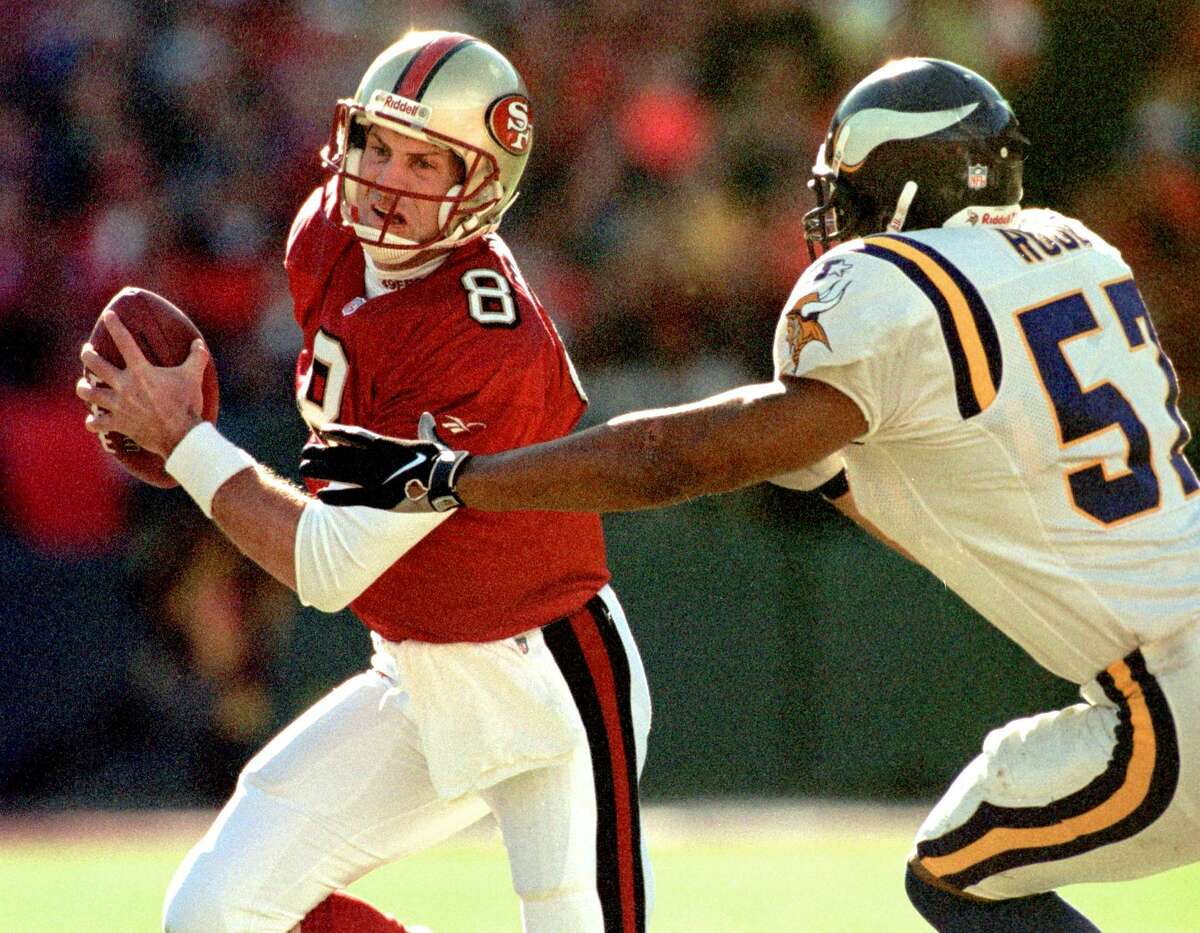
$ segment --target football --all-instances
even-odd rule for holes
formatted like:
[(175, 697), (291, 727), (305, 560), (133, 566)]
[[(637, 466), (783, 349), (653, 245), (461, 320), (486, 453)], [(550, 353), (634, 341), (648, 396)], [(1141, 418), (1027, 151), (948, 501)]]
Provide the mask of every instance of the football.
[[(157, 366), (179, 366), (187, 358), (192, 342), (203, 336), (192, 321), (174, 304), (156, 293), (136, 287), (125, 287), (114, 296), (105, 307), (114, 311), (133, 337), (149, 362)], [(179, 484), (164, 470), (164, 461), (159, 455), (143, 449), (128, 437), (115, 432), (106, 432), (98, 435), (101, 445), (130, 473), (143, 481), (160, 488), (170, 488)], [(219, 405), (219, 393), (216, 369), (211, 357), (203, 375), (203, 418), (215, 423)], [(115, 343), (98, 319), (88, 339), (99, 356), (120, 368), (125, 366)]]

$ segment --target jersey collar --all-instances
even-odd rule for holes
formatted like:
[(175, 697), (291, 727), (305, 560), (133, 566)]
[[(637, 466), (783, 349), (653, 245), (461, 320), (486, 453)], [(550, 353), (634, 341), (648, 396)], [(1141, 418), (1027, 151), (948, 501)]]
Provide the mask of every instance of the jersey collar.
[(943, 223), (942, 227), (1010, 227), (1022, 207), (1018, 204), (1003, 206), (993, 206), (971, 205), (954, 214)]
[(442, 265), (450, 255), (450, 252), (443, 253), (428, 262), (415, 267), (401, 270), (380, 270), (368, 252), (364, 250), (365, 268), (365, 285), (367, 298), (374, 298), (398, 290), (415, 280), (426, 276)]

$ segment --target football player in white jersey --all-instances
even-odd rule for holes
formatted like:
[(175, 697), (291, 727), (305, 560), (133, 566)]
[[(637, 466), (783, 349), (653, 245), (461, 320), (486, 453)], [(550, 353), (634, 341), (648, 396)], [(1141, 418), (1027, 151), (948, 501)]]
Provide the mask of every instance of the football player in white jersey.
[[(1200, 860), (1200, 482), (1182, 450), (1191, 435), (1177, 408), (1178, 386), (1132, 275), (1117, 250), (1077, 221), (1049, 211), (1021, 209), (1024, 139), (1011, 108), (993, 86), (969, 69), (930, 58), (889, 62), (850, 91), (837, 110), (813, 170), (818, 206), (806, 218), (811, 251), (823, 247), (783, 307), (774, 343), (776, 379), (673, 409), (634, 413), (561, 440), (492, 456), (470, 458), (444, 446), (427, 425), (416, 442), (329, 431), (345, 445), (312, 454), (307, 471), (360, 485), (328, 498), (391, 507), (618, 511), (654, 507), (767, 480), (821, 490), (852, 515), (924, 565), (1046, 668), (1080, 685), (1081, 703), (997, 728), (919, 828), (906, 884), (914, 907), (938, 930), (1095, 930), (1054, 891), (1066, 884), (1134, 878)], [(418, 452), (433, 460), (383, 481)]]

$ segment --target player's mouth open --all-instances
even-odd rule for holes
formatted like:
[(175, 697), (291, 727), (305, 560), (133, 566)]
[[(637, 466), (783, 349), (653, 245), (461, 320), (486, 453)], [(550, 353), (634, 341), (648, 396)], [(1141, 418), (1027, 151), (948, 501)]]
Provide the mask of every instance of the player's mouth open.
[(380, 228), (386, 225), (390, 228), (394, 228), (403, 227), (406, 222), (405, 216), (399, 212), (392, 212), (389, 216), (389, 211), (377, 205), (371, 205), (369, 211), (370, 214)]

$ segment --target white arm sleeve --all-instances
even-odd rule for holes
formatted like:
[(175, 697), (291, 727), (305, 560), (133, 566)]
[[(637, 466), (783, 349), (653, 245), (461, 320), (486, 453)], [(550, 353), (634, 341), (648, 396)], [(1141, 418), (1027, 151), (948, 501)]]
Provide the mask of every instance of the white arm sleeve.
[(398, 513), (362, 506), (334, 507), (313, 499), (302, 511), (295, 539), (295, 568), (297, 593), (301, 602), (327, 612), (338, 612), (356, 598), (389, 567), (430, 532), (455, 513)]
[(770, 482), (783, 487), (807, 492), (817, 489), (844, 469), (844, 462), (841, 452), (839, 451), (805, 468), (770, 478)]

